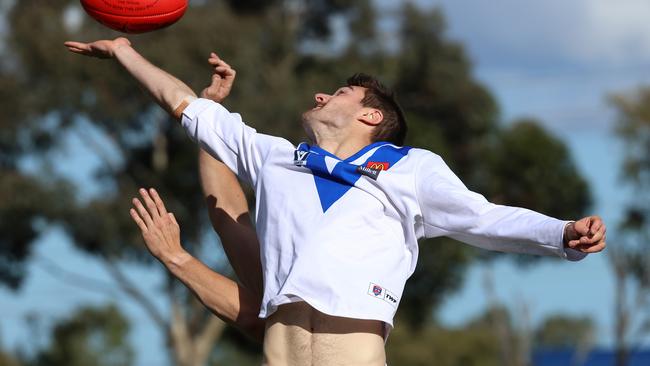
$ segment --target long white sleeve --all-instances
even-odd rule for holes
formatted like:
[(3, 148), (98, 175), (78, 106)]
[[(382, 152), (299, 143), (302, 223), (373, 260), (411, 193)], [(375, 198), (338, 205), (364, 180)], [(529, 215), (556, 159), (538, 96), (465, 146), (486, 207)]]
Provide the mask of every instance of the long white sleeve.
[(287, 144), (291, 145), (289, 141), (281, 138), (258, 133), (256, 130), (246, 125), (238, 113), (231, 113), (221, 105), (210, 100), (199, 98), (192, 102), (183, 112), (181, 123), (192, 140), (200, 144), (208, 153), (224, 162), (237, 176), (255, 186), (257, 181), (259, 171), (270, 151), (275, 147), (282, 144)]
[(416, 173), (416, 190), (424, 225), (424, 233), (426, 237), (448, 236), (475, 246), (491, 250), (541, 255), (559, 256), (571, 260), (580, 260), (587, 254), (568, 248), (564, 248), (563, 241), (564, 228), (567, 222), (550, 217), (528, 209), (492, 204), (479, 194), (468, 190), (458, 177), (454, 174), (439, 156), (432, 154), (422, 157)]

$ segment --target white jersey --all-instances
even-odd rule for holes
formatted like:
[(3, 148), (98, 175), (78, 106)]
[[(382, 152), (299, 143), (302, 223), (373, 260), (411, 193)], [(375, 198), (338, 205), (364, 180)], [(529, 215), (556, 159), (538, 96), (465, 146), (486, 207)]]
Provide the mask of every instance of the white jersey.
[(510, 252), (559, 256), (575, 261), (585, 256), (580, 252), (562, 248), (565, 222), (526, 209), (491, 204), (482, 196), (468, 190), (438, 155), (423, 149), (400, 147), (384, 142), (373, 143), (347, 159), (340, 159), (321, 148), (303, 143), (296, 147), (287, 140), (259, 133), (243, 123), (239, 114), (231, 113), (221, 105), (205, 99), (197, 99), (184, 110), (182, 124), (189, 136), (210, 153), (221, 160), (254, 188), (257, 197), (255, 221), (261, 248), (264, 288), (260, 317), (267, 317), (282, 304), (303, 300), (321, 312), (334, 316), (380, 320), (391, 326), (407, 279), (413, 272), (417, 262), (419, 238), (446, 236), (486, 249)]

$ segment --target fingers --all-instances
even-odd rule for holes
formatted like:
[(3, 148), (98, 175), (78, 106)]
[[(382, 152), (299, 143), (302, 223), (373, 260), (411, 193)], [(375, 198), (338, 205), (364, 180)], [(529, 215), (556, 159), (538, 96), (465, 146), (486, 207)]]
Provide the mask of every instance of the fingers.
[(90, 46), (87, 44), (78, 42), (68, 41), (63, 43), (68, 49), (69, 51), (82, 54), (90, 52)]
[(67, 41), (63, 43), (65, 46), (70, 48), (85, 49), (89, 49), (89, 45), (86, 43), (79, 42), (73, 41)]
[(151, 196), (161, 217), (164, 217), (168, 213), (164, 204), (158, 193), (155, 189), (151, 188), (150, 187), (149, 193)]
[(141, 217), (140, 217), (135, 209), (131, 208), (129, 212), (132, 218), (143, 233), (147, 232), (147, 227), (145, 223)]
[(138, 198), (133, 198), (132, 202), (139, 215), (142, 219), (146, 225), (146, 227), (149, 227), (154, 224), (152, 218)]
[(574, 249), (578, 250), (585, 253), (594, 253), (599, 252), (605, 249), (606, 245), (606, 241), (604, 237), (602, 240), (593, 245), (589, 244), (583, 245), (577, 245)]
[(606, 243), (605, 240), (603, 240), (597, 244), (585, 249), (583, 252), (590, 253), (594, 253), (602, 251), (606, 247)]
[(603, 226), (604, 228), (604, 224), (600, 218), (601, 217), (595, 216), (592, 221), (589, 232), (591, 233), (589, 234), (595, 235)]
[(221, 74), (225, 76), (229, 76), (233, 77), (236, 75), (236, 71), (227, 63), (218, 57), (215, 53), (211, 53), (208, 60), (209, 64), (213, 66), (215, 72)]
[(167, 218), (177, 226), (179, 226), (173, 214), (168, 212), (160, 196), (156, 190), (152, 188), (148, 191), (142, 188), (139, 191), (143, 201), (137, 198), (133, 198), (132, 202), (134, 206), (129, 212), (134, 221), (143, 232), (148, 231), (155, 222), (157, 220)]
[(169, 212), (168, 214), (172, 222), (173, 223), (177, 226), (179, 226), (177, 222), (173, 213)]
[(161, 213), (159, 212), (157, 207), (153, 200), (150, 196), (148, 192), (144, 188), (140, 188), (139, 192), (150, 214), (153, 219), (158, 219), (161, 215)]

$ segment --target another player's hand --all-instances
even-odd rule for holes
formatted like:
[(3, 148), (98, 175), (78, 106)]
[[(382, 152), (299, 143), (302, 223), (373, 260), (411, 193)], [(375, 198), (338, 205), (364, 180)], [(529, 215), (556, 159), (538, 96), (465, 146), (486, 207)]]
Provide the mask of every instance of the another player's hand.
[(210, 55), (208, 62), (213, 68), (213, 73), (210, 85), (203, 89), (200, 95), (203, 98), (211, 99), (216, 102), (220, 102), (228, 96), (231, 90), (236, 75), (236, 71), (231, 66), (221, 59), (213, 52)]
[(589, 216), (581, 219), (566, 226), (564, 234), (564, 242), (565, 246), (578, 250), (585, 253), (593, 253), (602, 251), (606, 246), (606, 226), (599, 216)]
[(117, 49), (124, 46), (130, 46), (131, 44), (129, 40), (123, 37), (119, 37), (113, 40), (101, 40), (89, 43), (85, 43), (70, 41), (65, 42), (64, 44), (68, 49), (69, 51), (87, 56), (102, 58), (113, 58)]
[(130, 215), (141, 230), (147, 249), (159, 260), (165, 264), (176, 261), (189, 256), (182, 247), (180, 241), (180, 228), (173, 214), (167, 211), (163, 202), (159, 195), (153, 188), (148, 191), (142, 188), (139, 191), (144, 204), (137, 198), (133, 198), (132, 202), (135, 208), (130, 208)]

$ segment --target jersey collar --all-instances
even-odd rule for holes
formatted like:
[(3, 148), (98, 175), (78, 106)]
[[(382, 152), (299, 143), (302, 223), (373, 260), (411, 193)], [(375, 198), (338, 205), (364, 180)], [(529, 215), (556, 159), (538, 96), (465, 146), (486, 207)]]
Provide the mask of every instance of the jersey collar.
[(299, 148), (305, 145), (306, 149), (315, 152), (319, 154), (328, 156), (344, 162), (351, 162), (355, 160), (373, 148), (387, 144), (390, 142), (382, 141), (377, 141), (366, 146), (361, 149), (357, 152), (351, 156), (345, 159), (341, 159), (335, 155), (323, 149), (316, 145), (311, 146), (305, 143), (300, 144)]

